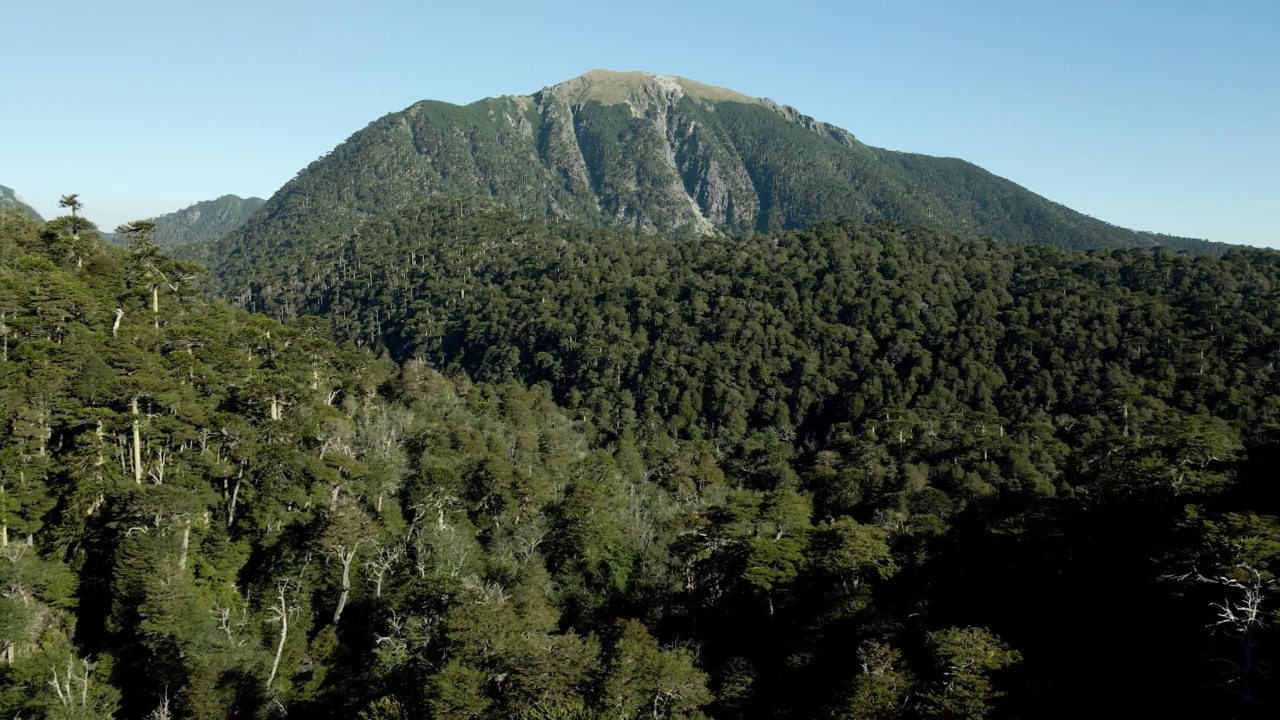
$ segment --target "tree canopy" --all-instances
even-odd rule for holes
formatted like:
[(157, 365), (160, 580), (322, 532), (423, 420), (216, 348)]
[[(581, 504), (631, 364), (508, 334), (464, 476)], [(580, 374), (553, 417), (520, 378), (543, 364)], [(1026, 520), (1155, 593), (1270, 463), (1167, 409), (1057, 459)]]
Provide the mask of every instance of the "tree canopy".
[(130, 248), (109, 247), (80, 213), (46, 222), (0, 209), (0, 716), (67, 718), (764, 718), (1078, 717), (1103, 707), (1136, 714), (1255, 717), (1272, 715), (1280, 500), (1272, 479), (1279, 450), (1280, 254), (1237, 250), (1215, 259), (1150, 249), (1079, 253), (948, 235), (906, 225), (841, 223), (735, 238), (663, 238), (543, 220), (449, 198), (296, 244), (246, 247), (211, 276), (163, 254), (140, 222)]

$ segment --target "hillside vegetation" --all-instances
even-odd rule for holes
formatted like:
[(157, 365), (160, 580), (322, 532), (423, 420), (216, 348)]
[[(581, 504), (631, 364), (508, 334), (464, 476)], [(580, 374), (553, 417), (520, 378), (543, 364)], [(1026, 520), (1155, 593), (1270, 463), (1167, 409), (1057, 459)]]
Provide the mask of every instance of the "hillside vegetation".
[[(1246, 592), (1243, 585), (1199, 583), (1207, 553), (1269, 587), (1272, 559), (1245, 560), (1208, 537), (1238, 522), (1273, 538), (1272, 491), (1262, 469), (1274, 448), (1280, 390), (1273, 371), (1280, 352), (1280, 254), (1236, 250), (1217, 260), (1148, 248), (1083, 254), (960, 237), (905, 225), (838, 223), (746, 238), (672, 239), (538, 220), (456, 199), (366, 221), (355, 234), (313, 240), (302, 249), (248, 248), (227, 259), (221, 285), (229, 299), (280, 318), (323, 316), (339, 338), (481, 381), (540, 385), (616, 444), (686, 442), (703, 448), (718, 480), (667, 478), (666, 488), (698, 503), (724, 477), (751, 509), (707, 509), (707, 558), (735, 542), (712, 531), (722, 521), (749, 533), (760, 558), (738, 548), (738, 570), (704, 568), (685, 576), (686, 590), (705, 603), (682, 632), (706, 639), (708, 656), (750, 671), (757, 692), (746, 706), (811, 715), (835, 700), (841, 658), (876, 622), (903, 629), (933, 617), (994, 630), (1023, 653), (1021, 682), (1057, 688), (1012, 703), (1037, 716), (1083, 712), (1114, 682), (1140, 684), (1152, 696), (1217, 708), (1204, 643), (1226, 642), (1203, 628), (1214, 620), (1207, 596)], [(879, 615), (849, 617), (813, 606), (815, 533), (841, 518), (883, 531), (896, 569)], [(791, 546), (773, 505), (796, 496), (791, 523), (810, 523)], [(1109, 646), (1120, 636), (1152, 650), (1139, 670)], [(1151, 621), (1138, 627), (1109, 604), (1116, 598), (1141, 604)]]
[[(209, 244), (240, 228), (266, 202), (258, 197), (245, 199), (234, 195), (226, 195), (213, 200), (200, 202), (180, 210), (151, 218), (156, 227), (152, 238), (163, 251), (187, 259), (194, 259), (207, 262), (207, 249)], [(127, 236), (115, 232), (103, 232), (99, 234), (105, 242), (122, 247), (128, 244)]]
[[(41, 223), (17, 211), (0, 211), (0, 716), (64, 718), (737, 718), (1081, 717), (1102, 707), (1126, 715), (1271, 717), (1280, 504), (1272, 473), (1279, 454), (1280, 254), (1237, 250), (1214, 259), (1149, 248), (1086, 253), (963, 237), (902, 224), (842, 222), (743, 237), (659, 238), (449, 199), (364, 219), (355, 233), (317, 233), (294, 245), (240, 245), (213, 278), (160, 252), (149, 223), (129, 224), (127, 249), (105, 245), (82, 216)], [(215, 285), (230, 304), (196, 292)]]
[(189, 244), (215, 240), (240, 227), (266, 202), (260, 198), (252, 197), (247, 199), (232, 195), (226, 195), (213, 200), (200, 202), (178, 211), (152, 218), (156, 225), (155, 240), (162, 249), (170, 251)]

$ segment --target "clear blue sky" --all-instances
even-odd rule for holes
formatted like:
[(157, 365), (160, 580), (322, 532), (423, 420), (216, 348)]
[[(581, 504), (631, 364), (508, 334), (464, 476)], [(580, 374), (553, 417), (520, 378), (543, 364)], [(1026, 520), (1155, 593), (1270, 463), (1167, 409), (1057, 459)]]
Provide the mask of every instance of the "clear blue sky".
[(413, 2), (405, 0), (214, 2), (19, 0), (0, 11), (4, 84), (0, 123), (0, 184), (10, 185), (49, 218), (60, 193), (79, 192), (89, 216), (108, 228), (125, 220), (160, 214), (227, 193), (268, 196), (310, 162), (374, 119), (425, 98), (465, 103), (487, 96), (529, 93), (597, 67), (677, 74), (789, 104), (880, 147), (964, 158), (1070, 207), (1125, 227), (1249, 244), (1280, 246), (1280, 0), (1108, 2), (715, 2)]

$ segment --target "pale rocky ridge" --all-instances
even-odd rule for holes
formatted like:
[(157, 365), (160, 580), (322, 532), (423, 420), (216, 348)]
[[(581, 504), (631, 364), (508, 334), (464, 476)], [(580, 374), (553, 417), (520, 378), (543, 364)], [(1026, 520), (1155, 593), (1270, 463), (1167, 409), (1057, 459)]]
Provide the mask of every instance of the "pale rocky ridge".
[[(680, 100), (686, 97), (712, 109), (718, 101), (768, 105), (766, 101), (676, 76), (658, 75), (653, 73), (594, 70), (584, 75), (546, 88), (532, 96), (512, 99), (520, 106), (531, 107), (543, 117), (545, 124), (563, 137), (562, 146), (578, 148), (557, 166), (580, 184), (588, 175), (582, 137), (577, 131), (577, 115), (591, 101), (606, 106), (625, 104), (634, 120), (644, 121), (665, 168), (661, 185), (654, 189), (662, 196), (665, 213), (656, 217), (652, 211), (620, 204), (612, 214), (611, 220), (647, 232), (688, 228), (700, 234), (714, 234), (720, 228), (746, 220), (745, 214), (753, 215), (760, 202), (743, 167), (726, 170), (699, 138), (697, 121), (681, 117)], [(632, 182), (625, 189), (633, 191), (640, 189)]]
[(36, 219), (41, 220), (43, 219), (36, 210), (26, 203), (23, 197), (19, 195), (12, 189), (6, 186), (0, 185), (0, 209), (12, 208), (21, 210)]

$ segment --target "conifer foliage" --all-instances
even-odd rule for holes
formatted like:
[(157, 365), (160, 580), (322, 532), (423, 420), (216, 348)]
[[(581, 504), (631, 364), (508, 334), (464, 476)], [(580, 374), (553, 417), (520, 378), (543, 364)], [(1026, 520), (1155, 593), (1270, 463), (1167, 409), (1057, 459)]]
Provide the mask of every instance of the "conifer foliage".
[(290, 246), (248, 247), (219, 263), (214, 278), (159, 251), (145, 222), (128, 224), (129, 248), (108, 247), (81, 214), (42, 223), (18, 211), (0, 211), (0, 717), (99, 718), (852, 718), (1077, 717), (1103, 707), (1150, 714), (1249, 717), (1273, 714), (1280, 501), (1272, 485), (1280, 416), (1280, 261), (1274, 253), (1234, 251), (1217, 260), (1142, 249), (1084, 254), (955, 237), (900, 225), (833, 224), (734, 239), (668, 239), (547, 221), (448, 199), (364, 223), (358, 235), (306, 235)]

